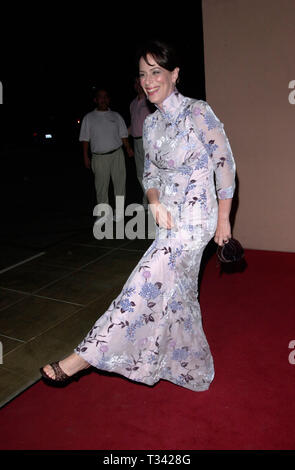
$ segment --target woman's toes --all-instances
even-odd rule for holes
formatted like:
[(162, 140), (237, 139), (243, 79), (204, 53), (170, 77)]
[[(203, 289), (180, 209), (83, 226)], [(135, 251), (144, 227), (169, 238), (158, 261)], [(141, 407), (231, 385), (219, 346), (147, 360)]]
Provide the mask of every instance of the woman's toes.
[(55, 374), (53, 369), (50, 365), (46, 365), (44, 368), (44, 372), (52, 379), (56, 378), (55, 377)]

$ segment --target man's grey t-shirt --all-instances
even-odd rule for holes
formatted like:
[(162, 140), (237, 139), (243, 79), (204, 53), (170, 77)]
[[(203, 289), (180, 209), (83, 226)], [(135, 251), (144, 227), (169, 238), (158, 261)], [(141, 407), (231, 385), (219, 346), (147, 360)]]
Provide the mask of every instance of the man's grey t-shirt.
[(82, 121), (79, 139), (81, 141), (86, 141), (90, 143), (91, 153), (105, 153), (110, 152), (118, 148), (122, 145), (122, 138), (128, 138), (128, 131), (124, 120), (120, 114), (111, 110), (103, 111), (99, 111), (95, 109), (84, 116)]

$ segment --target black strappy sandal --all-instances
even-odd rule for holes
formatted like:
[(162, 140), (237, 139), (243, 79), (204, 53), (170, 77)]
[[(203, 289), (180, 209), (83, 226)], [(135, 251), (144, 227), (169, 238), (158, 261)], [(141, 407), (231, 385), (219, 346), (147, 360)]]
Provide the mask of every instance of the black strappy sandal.
[(49, 364), (52, 368), (55, 374), (55, 375), (54, 379), (47, 375), (47, 374), (44, 370), (44, 368), (40, 368), (40, 371), (43, 378), (48, 384), (52, 385), (61, 386), (66, 385), (73, 380), (77, 380), (76, 377), (72, 376), (68, 376), (60, 367), (58, 362), (54, 362), (50, 364)]

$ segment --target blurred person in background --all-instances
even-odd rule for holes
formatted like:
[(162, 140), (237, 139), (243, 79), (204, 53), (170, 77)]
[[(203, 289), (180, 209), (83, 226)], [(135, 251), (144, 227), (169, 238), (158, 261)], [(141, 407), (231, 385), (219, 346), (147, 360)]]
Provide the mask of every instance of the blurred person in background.
[[(120, 114), (110, 109), (110, 98), (107, 90), (103, 89), (96, 89), (94, 100), (96, 104), (96, 108), (84, 116), (81, 126), (79, 139), (82, 143), (83, 149), (83, 155), (85, 167), (93, 170), (95, 184), (97, 204), (109, 204), (109, 199), (108, 195), (110, 178), (112, 179), (114, 190), (114, 196), (125, 196), (126, 192), (126, 172), (124, 151), (122, 147), (124, 146), (128, 156), (133, 157), (134, 153), (129, 143), (128, 136), (128, 130), (124, 120)], [(117, 220), (120, 215), (115, 215), (113, 219)], [(90, 145), (91, 159), (89, 157), (89, 147)]]

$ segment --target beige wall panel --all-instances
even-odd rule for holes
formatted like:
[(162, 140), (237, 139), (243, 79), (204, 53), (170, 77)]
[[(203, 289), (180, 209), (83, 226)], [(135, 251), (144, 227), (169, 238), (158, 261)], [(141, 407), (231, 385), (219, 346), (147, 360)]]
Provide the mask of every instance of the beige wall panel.
[(237, 165), (238, 187), (237, 195), (238, 203), (233, 233), (246, 248), (295, 252), (295, 183), (295, 104), (289, 103), (289, 83), (295, 79), (295, 0), (203, 0), (204, 55), (205, 59), (206, 99), (222, 122), (231, 144)]

